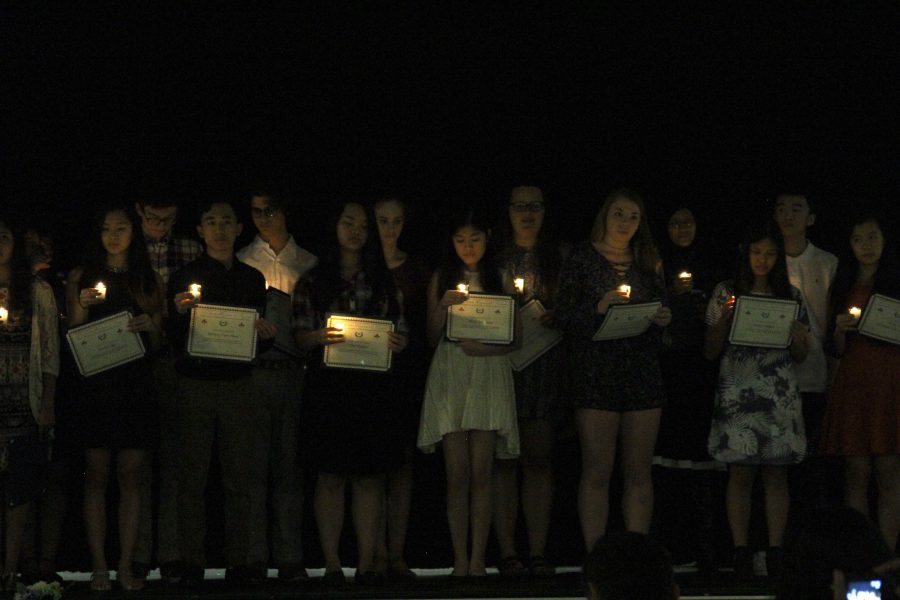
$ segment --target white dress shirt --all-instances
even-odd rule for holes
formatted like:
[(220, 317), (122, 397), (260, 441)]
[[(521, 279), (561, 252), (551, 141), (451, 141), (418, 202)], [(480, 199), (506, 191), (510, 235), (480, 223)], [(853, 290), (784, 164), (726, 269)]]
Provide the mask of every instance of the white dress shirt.
[(237, 252), (238, 259), (262, 272), (269, 286), (291, 295), (297, 282), (306, 272), (315, 267), (318, 261), (317, 257), (300, 247), (291, 236), (282, 250), (277, 255), (271, 248), (269, 244), (257, 235), (252, 243)]

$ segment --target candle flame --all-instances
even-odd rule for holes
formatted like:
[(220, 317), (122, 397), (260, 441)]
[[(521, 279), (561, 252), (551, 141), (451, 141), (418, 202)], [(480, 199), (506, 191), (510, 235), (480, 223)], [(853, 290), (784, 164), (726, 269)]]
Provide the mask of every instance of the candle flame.
[(624, 285), (619, 286), (618, 290), (623, 293), (628, 297), (630, 298), (631, 288), (631, 286), (626, 284), (622, 284)]
[(687, 280), (692, 278), (692, 274), (690, 272), (684, 271), (680, 273), (679, 273), (678, 277), (683, 280)]
[(849, 310), (849, 314), (855, 318), (855, 319), (859, 319), (861, 315), (862, 310), (858, 307), (853, 306)]
[(461, 283), (457, 285), (457, 289), (458, 291), (463, 293), (468, 294), (469, 288), (468, 284), (462, 283)]
[(516, 290), (520, 293), (524, 293), (524, 282), (525, 284), (524, 278), (515, 278), (514, 281), (514, 286)]
[(0, 322), (5, 321), (7, 320), (8, 316), (8, 311), (5, 307), (0, 307)]

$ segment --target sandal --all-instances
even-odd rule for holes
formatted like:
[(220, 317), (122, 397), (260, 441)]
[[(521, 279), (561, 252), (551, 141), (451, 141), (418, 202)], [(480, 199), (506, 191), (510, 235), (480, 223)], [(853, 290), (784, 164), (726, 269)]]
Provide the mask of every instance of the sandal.
[(92, 592), (106, 592), (111, 591), (112, 587), (109, 571), (96, 571), (91, 574), (89, 587)]
[(555, 567), (542, 556), (533, 556), (529, 558), (528, 565), (528, 570), (531, 575), (537, 577), (553, 577), (556, 573)]
[(505, 558), (501, 559), (498, 565), (498, 571), (501, 576), (508, 577), (517, 577), (528, 573), (524, 565), (518, 556), (513, 555)]

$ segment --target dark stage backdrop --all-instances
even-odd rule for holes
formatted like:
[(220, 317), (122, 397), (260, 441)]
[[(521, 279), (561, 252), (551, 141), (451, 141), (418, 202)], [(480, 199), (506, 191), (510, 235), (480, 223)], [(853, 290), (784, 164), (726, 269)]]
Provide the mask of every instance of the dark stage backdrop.
[[(670, 3), (652, 11), (608, 2), (525, 2), (472, 6), (407, 3), (326, 2), (240, 9), (224, 3), (208, 11), (185, 3), (78, 7), (9, 3), (0, 4), (0, 50), (3, 54), (0, 218), (38, 221), (56, 231), (60, 269), (78, 262), (96, 207), (115, 201), (130, 203), (138, 186), (162, 187), (185, 203), (179, 226), (190, 231), (195, 217), (188, 207), (198, 198), (233, 198), (252, 185), (278, 186), (294, 199), (297, 237), (313, 251), (333, 239), (333, 224), (325, 220), (335, 202), (397, 192), (414, 206), (406, 244), (433, 257), (444, 249), (441, 222), (454, 202), (503, 203), (511, 185), (532, 181), (544, 187), (563, 238), (583, 239), (606, 191), (625, 184), (645, 193), (651, 216), (660, 221), (678, 203), (694, 207), (704, 232), (728, 255), (734, 247), (733, 232), (748, 215), (771, 210), (762, 203), (780, 189), (805, 189), (819, 208), (813, 239), (832, 251), (842, 248), (841, 216), (852, 207), (872, 202), (893, 213), (900, 188), (898, 109), (900, 105), (900, 6), (891, 1), (858, 3), (781, 2), (772, 10), (747, 2)], [(426, 461), (422, 476), (440, 491), (441, 479), (427, 480), (435, 465)], [(411, 543), (423, 557), (429, 543), (412, 534)], [(430, 537), (448, 541), (442, 515), (436, 517), (440, 530)], [(577, 470), (577, 461), (562, 464), (564, 480)]]

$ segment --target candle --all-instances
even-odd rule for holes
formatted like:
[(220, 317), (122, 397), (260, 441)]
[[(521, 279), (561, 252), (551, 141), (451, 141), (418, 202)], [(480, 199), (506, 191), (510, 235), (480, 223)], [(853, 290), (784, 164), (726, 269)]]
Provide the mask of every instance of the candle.
[(854, 306), (849, 308), (849, 313), (853, 318), (857, 320), (860, 318), (862, 310), (858, 307)]
[(270, 286), (267, 280), (265, 282), (265, 288), (268, 290)]
[(514, 281), (514, 286), (516, 290), (520, 294), (524, 292), (524, 282), (525, 284), (524, 278), (515, 278)]
[(194, 283), (189, 285), (189, 291), (195, 300), (199, 300), (201, 297), (201, 291), (202, 285)]
[(106, 297), (107, 289), (103, 282), (97, 282), (94, 287), (98, 294), (97, 299), (102, 300), (100, 301), (105, 301)]
[(679, 272), (678, 278), (683, 281), (687, 281), (692, 279), (692, 275), (690, 272), (684, 271), (680, 273)]
[(0, 307), (0, 323), (6, 323), (8, 318), (8, 311), (5, 307)]
[(461, 283), (457, 285), (457, 291), (458, 291), (467, 295), (468, 295), (469, 291), (469, 285), (465, 283)]
[(344, 323), (339, 321), (333, 322), (332, 326), (340, 332), (342, 332), (344, 328)]
[(622, 284), (624, 285), (619, 286), (618, 291), (619, 291), (625, 294), (627, 298), (630, 298), (631, 288), (631, 286), (626, 284)]

